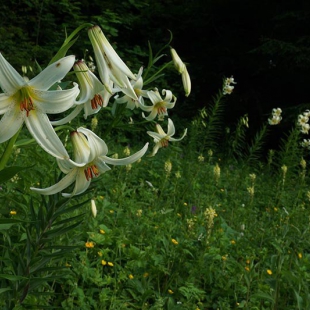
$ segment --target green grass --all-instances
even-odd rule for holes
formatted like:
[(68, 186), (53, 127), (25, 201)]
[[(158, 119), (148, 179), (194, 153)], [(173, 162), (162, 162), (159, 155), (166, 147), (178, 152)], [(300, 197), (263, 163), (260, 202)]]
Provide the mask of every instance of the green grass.
[[(1, 194), (2, 208), (2, 218), (29, 221), (2, 228), (1, 248), (3, 260), (0, 265), (1, 274), (21, 275), (22, 263), (26, 259), (23, 255), (12, 264), (17, 251), (21, 249), (29, 254), (30, 265), (34, 266), (30, 277), (30, 288), (22, 306), (18, 305), (26, 284), (23, 280), (2, 278), (1, 288), (11, 288), (0, 292), (0, 303), (3, 309), (51, 308), (77, 309), (308, 309), (310, 305), (309, 284), (310, 278), (309, 209), (310, 199), (308, 170), (300, 165), (302, 151), (297, 142), (298, 136), (293, 130), (281, 147), (269, 161), (263, 159), (249, 160), (251, 153), (236, 161), (236, 156), (225, 157), (224, 145), (212, 151), (196, 149), (190, 133), (181, 148), (170, 146), (166, 149), (161, 149), (155, 158), (144, 158), (130, 167), (117, 167), (108, 172), (95, 182), (85, 197), (70, 200), (67, 207), (57, 195), (42, 201), (27, 189), (34, 174), (44, 182), (55, 168), (54, 164), (43, 161), (34, 170), (21, 172), (20, 178), (6, 183)], [(41, 241), (40, 227), (35, 231), (30, 222), (29, 206), (32, 206), (32, 219), (39, 218), (43, 228), (43, 217), (60, 209), (58, 216), (49, 228), (55, 237)], [(98, 211), (97, 217), (93, 218), (87, 197), (95, 199)], [(251, 143), (258, 146), (264, 134), (260, 131)], [(165, 168), (165, 163), (169, 160), (173, 166), (169, 173)], [(93, 242), (94, 247), (86, 248), (85, 242)], [(65, 230), (66, 224), (73, 225), (71, 230)], [(41, 257), (49, 257), (43, 269), (44, 261)], [(10, 210), (16, 210), (16, 215), (9, 215)], [(215, 175), (216, 164), (221, 172)], [(283, 173), (283, 165), (287, 166), (287, 173)], [(25, 246), (25, 241), (31, 239), (29, 245)], [(24, 158), (23, 152), (16, 161)], [(86, 204), (76, 205), (86, 199)], [(57, 251), (62, 251), (61, 257), (57, 256)]]

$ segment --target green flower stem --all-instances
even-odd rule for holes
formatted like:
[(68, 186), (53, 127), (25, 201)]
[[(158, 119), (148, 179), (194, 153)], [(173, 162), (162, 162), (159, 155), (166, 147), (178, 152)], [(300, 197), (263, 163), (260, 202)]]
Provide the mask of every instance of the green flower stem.
[(14, 145), (20, 132), (20, 129), (9, 141), (3, 154), (0, 160), (0, 171), (4, 169), (9, 159), (14, 147)]

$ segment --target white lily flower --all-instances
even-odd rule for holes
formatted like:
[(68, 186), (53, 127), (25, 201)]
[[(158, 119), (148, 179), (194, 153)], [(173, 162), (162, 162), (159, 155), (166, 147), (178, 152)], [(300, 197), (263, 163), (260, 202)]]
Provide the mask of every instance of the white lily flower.
[(172, 93), (170, 90), (163, 90), (162, 93), (165, 97), (163, 100), (161, 96), (157, 89), (153, 90), (155, 91), (148, 91), (147, 94), (153, 105), (151, 106), (147, 106), (139, 102), (140, 108), (144, 111), (150, 112), (150, 114), (146, 117), (145, 117), (143, 112), (143, 116), (146, 120), (150, 121), (155, 119), (158, 114), (158, 120), (163, 120), (164, 116), (168, 115), (167, 110), (173, 108), (176, 102), (176, 98)]
[(63, 112), (69, 109), (74, 103), (79, 91), (77, 83), (70, 90), (57, 90), (49, 91), (48, 89), (67, 74), (71, 68), (75, 60), (75, 56), (67, 56), (50, 65), (34, 78), (27, 83), (23, 78), (5, 59), (0, 53), (0, 84), (4, 93), (0, 94), (0, 114), (4, 114), (0, 122), (0, 143), (8, 140), (20, 129), (24, 122), (31, 134), (40, 146), (47, 152), (57, 158), (63, 159), (70, 158), (65, 148), (55, 132), (48, 118), (47, 114), (54, 114)]
[(191, 80), (185, 64), (183, 62), (177, 53), (175, 49), (171, 48), (170, 50), (173, 62), (175, 67), (180, 74), (181, 74), (183, 86), (185, 92), (185, 96), (188, 97), (191, 91)]
[[(53, 126), (54, 125), (61, 125), (65, 124), (69, 122), (73, 119), (84, 109), (84, 117), (86, 120), (88, 116), (97, 113), (102, 107), (106, 107), (112, 94), (107, 91), (104, 86), (94, 74), (90, 70), (84, 61), (80, 60), (75, 63), (73, 67), (79, 82), (80, 90), (80, 94), (79, 99), (75, 102), (76, 106), (74, 110), (68, 115), (64, 118), (60, 120), (51, 122)], [(112, 88), (113, 82), (111, 86)]]
[(61, 171), (67, 175), (64, 178), (54, 185), (44, 189), (34, 188), (30, 188), (34, 191), (40, 194), (47, 195), (51, 195), (62, 191), (75, 182), (75, 185), (72, 193), (61, 193), (65, 197), (69, 197), (83, 193), (88, 189), (92, 179), (99, 176), (110, 169), (106, 164), (117, 165), (125, 165), (133, 163), (142, 157), (148, 149), (148, 143), (138, 152), (126, 158), (118, 159), (111, 158), (106, 156), (108, 152), (108, 148), (105, 142), (90, 130), (81, 127), (71, 134), (71, 137), (74, 148), (74, 159), (76, 163), (82, 163), (86, 162), (86, 164), (81, 167), (79, 167), (71, 161), (65, 160), (56, 160)]
[(175, 127), (172, 120), (168, 117), (168, 128), (167, 133), (165, 133), (161, 126), (157, 123), (156, 128), (157, 132), (147, 131), (148, 134), (153, 138), (155, 143), (156, 143), (150, 156), (153, 156), (158, 152), (159, 148), (168, 146), (169, 141), (173, 141), (173, 142), (182, 140), (184, 138), (187, 133), (187, 129), (185, 129), (185, 130), (182, 137), (178, 139), (172, 138), (172, 137), (175, 133)]
[(138, 100), (136, 100), (131, 97), (127, 95), (124, 95), (124, 96), (120, 98), (116, 98), (115, 102), (119, 104), (127, 103), (126, 108), (128, 108), (132, 110), (135, 108), (139, 107), (139, 103), (140, 101), (143, 105), (144, 103), (143, 96), (148, 98), (147, 92), (146, 90), (142, 90), (143, 86), (143, 80), (142, 76), (143, 68), (142, 66), (136, 76), (136, 80), (131, 80), (131, 84), (134, 91), (138, 98)]
[(120, 88), (122, 92), (135, 100), (139, 100), (133, 89), (128, 77), (133, 80), (137, 80), (135, 76), (127, 66), (121, 59), (108, 41), (99, 26), (92, 26), (88, 31), (89, 38), (93, 47), (98, 68), (98, 70), (101, 80), (108, 91), (112, 94), (112, 90), (110, 86), (110, 81), (112, 80), (116, 86)]

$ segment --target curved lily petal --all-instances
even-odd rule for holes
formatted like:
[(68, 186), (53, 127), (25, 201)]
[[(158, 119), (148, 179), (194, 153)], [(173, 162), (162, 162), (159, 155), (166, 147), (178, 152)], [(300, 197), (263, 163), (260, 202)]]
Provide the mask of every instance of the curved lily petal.
[(90, 162), (94, 160), (94, 158), (102, 155), (106, 155), (108, 151), (108, 148), (105, 142), (94, 133), (91, 130), (81, 127), (77, 129), (77, 131), (83, 133), (87, 138), (90, 149), (90, 155), (88, 161)]
[(110, 158), (106, 156), (100, 156), (99, 158), (101, 159), (108, 164), (117, 165), (125, 165), (130, 164), (136, 161), (142, 157), (145, 153), (146, 152), (148, 147), (148, 143), (146, 143), (144, 147), (141, 150), (134, 154), (126, 158), (120, 159), (116, 159)]
[(107, 171), (111, 170), (112, 169), (108, 166), (106, 164), (102, 159), (99, 158), (94, 161), (94, 162), (100, 172), (100, 174), (101, 174)]
[(165, 97), (164, 101), (171, 101), (173, 97), (173, 95), (171, 91), (170, 90), (166, 90), (164, 89), (163, 88), (162, 93)]
[(63, 190), (69, 186), (75, 181), (77, 173), (77, 169), (74, 169), (70, 172), (62, 179), (57, 183), (47, 188), (42, 189), (31, 187), (30, 189), (40, 194), (45, 195), (51, 195), (59, 192)]
[(76, 104), (83, 104), (90, 100), (94, 97), (94, 95), (99, 93), (106, 89), (105, 88), (104, 86), (95, 75), (91, 72), (86, 64), (82, 61), (77, 61), (73, 67), (74, 70), (78, 79), (81, 91), (80, 93), (80, 97), (76, 102)]
[(26, 84), (25, 80), (21, 77), (19, 73), (10, 65), (2, 55), (0, 52), (0, 86), (5, 94), (11, 96), (17, 91), (15, 90), (20, 88)]
[(39, 145), (47, 152), (53, 156), (57, 158), (64, 159), (68, 159), (69, 156), (59, 137), (58, 137), (48, 119), (47, 115), (36, 110), (30, 112), (28, 116), (29, 117), (25, 117), (25, 122), (28, 129)]
[(159, 149), (160, 148), (162, 147), (160, 143), (156, 143), (153, 149), (151, 155), (150, 153), (149, 157), (155, 156)]
[(183, 139), (186, 135), (187, 134), (187, 130), (186, 128), (181, 138), (178, 138), (178, 139), (170, 137), (170, 139), (168, 140), (173, 141), (179, 141)]
[(63, 58), (54, 63), (50, 65), (46, 68), (34, 78), (30, 80), (29, 85), (37, 89), (43, 90), (47, 90), (58, 81), (62, 79), (69, 71), (72, 67), (75, 61), (75, 56), (71, 55)]
[(42, 112), (50, 114), (54, 114), (61, 113), (67, 110), (72, 107), (79, 92), (78, 84), (74, 83), (74, 87), (70, 89), (66, 90), (44, 91), (36, 91), (36, 95), (34, 99), (34, 102), (37, 108), (41, 110)]
[(175, 133), (175, 127), (171, 119), (169, 117), (168, 120), (168, 126), (167, 135), (169, 136), (173, 136)]
[(68, 174), (72, 169), (76, 168), (76, 165), (74, 164), (69, 160), (61, 160), (57, 158), (56, 160), (58, 165), (58, 166), (63, 173)]
[(3, 116), (0, 122), (0, 143), (6, 141), (12, 137), (19, 129), (22, 125), (24, 120), (24, 115), (17, 106), (13, 105), (9, 109)]
[(50, 122), (53, 126), (57, 126), (65, 124), (69, 122), (75, 118), (80, 112), (83, 108), (83, 105), (78, 105), (71, 113), (62, 119), (57, 121), (50, 121)]
[(139, 104), (140, 108), (144, 111), (149, 112), (153, 111), (154, 107), (152, 106), (148, 106), (141, 103), (143, 102), (139, 102)]
[(84, 165), (92, 161), (92, 159), (90, 159), (91, 152), (91, 148), (89, 143), (87, 139), (83, 133), (80, 133), (78, 130), (71, 133), (71, 139), (73, 144), (74, 152), (74, 158), (75, 162), (80, 163), (84, 163)]
[(4, 94), (0, 94), (0, 115), (5, 113), (9, 108), (11, 104), (14, 104), (14, 98), (12, 97), (8, 97), (8, 96)]
[(155, 103), (162, 101), (162, 99), (158, 93), (156, 90), (156, 92), (154, 91), (148, 91), (147, 94), (149, 98), (152, 102), (153, 104), (157, 104)]
[(143, 114), (145, 113), (142, 113), (143, 118), (144, 118), (149, 121), (154, 120), (156, 117), (158, 113), (157, 110), (152, 110), (152, 111), (147, 117)]
[(147, 134), (149, 134), (153, 139), (154, 137), (154, 142), (157, 142), (161, 140), (166, 134), (164, 132), (164, 135), (159, 134), (159, 133), (148, 131), (147, 130)]
[(78, 171), (76, 175), (76, 181), (75, 186), (72, 193), (71, 194), (67, 193), (62, 193), (62, 196), (66, 197), (70, 197), (74, 195), (78, 195), (84, 192), (88, 189), (89, 186), (91, 181), (90, 179), (88, 180), (86, 179), (84, 174), (83, 169), (78, 169)]

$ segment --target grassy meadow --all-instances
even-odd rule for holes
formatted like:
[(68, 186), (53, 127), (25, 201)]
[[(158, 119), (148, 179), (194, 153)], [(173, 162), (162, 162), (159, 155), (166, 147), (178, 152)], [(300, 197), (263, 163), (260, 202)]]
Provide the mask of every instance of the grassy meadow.
[[(117, 167), (97, 178), (83, 195), (67, 199), (58, 194), (46, 197), (31, 193), (29, 189), (35, 180), (46, 186), (59, 178), (55, 162), (46, 158), (43, 152), (32, 144), (16, 147), (12, 157), (12, 165), (27, 167), (1, 186), (1, 253), (0, 304), (2, 309), (167, 309), (308, 309), (310, 305), (309, 285), (310, 277), (309, 211), (310, 197), (307, 152), (301, 145), (303, 135), (297, 122), (293, 124), (289, 132), (278, 138), (278, 145), (272, 150), (265, 147), (269, 135), (275, 128), (266, 121), (252, 138), (247, 136), (251, 121), (244, 115), (229, 131), (223, 124), (226, 97), (221, 93), (190, 122), (184, 125), (189, 132), (183, 141), (172, 143), (166, 148), (161, 148), (155, 157), (146, 156), (132, 165)], [(120, 134), (109, 153), (120, 158), (134, 151), (127, 136)], [(91, 208), (91, 198), (95, 203), (97, 212)], [(95, 132), (102, 130), (100, 119)]]

